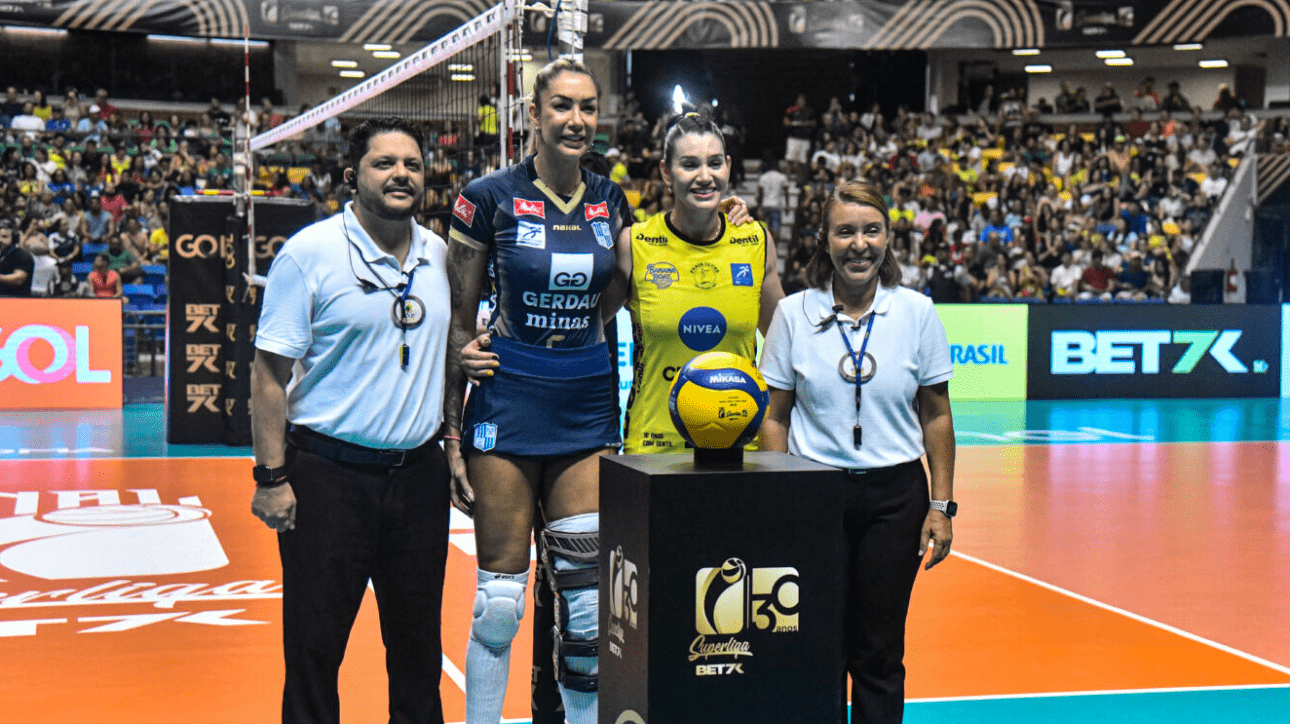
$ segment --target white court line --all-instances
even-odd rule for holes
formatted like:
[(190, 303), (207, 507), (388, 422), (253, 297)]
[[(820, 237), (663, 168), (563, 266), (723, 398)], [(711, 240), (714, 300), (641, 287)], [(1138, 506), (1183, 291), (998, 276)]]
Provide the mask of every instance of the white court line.
[(926, 703), (972, 701), (986, 701), (1091, 696), (1180, 693), (1283, 689), (1290, 689), (1290, 684), (1267, 684), (1263, 685), (1232, 685), (1201, 687), (1176, 687), (1136, 689), (1057, 692), (949, 697), (917, 698), (908, 699), (907, 703)]
[(1129, 618), (1216, 649), (1290, 676), (1290, 668), (1164, 623), (1108, 604), (1026, 575), (957, 551), (950, 551), (953, 555), (987, 568), (1072, 598), (1079, 601)]
[(443, 670), (449, 678), (461, 691), (465, 692), (465, 683), (464, 674), (455, 665), (445, 653), (442, 657)]

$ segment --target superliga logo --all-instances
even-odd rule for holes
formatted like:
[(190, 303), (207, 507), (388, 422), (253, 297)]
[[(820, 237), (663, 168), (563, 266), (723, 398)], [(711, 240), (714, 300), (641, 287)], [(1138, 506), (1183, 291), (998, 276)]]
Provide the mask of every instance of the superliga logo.
[[(113, 489), (50, 491), (26, 490), (0, 492), (0, 637), (31, 636), (48, 630), (81, 633), (123, 632), (173, 622), (223, 627), (267, 624), (238, 616), (245, 608), (193, 609), (194, 604), (228, 603), (281, 598), (281, 586), (276, 580), (244, 580), (210, 583), (183, 576), (227, 567), (230, 562), (210, 520), (212, 514), (196, 495), (180, 497), (173, 503), (163, 503), (158, 490), (142, 488), (123, 491)], [(95, 615), (105, 605), (111, 615)]]
[(625, 558), (622, 547), (620, 546), (610, 552), (610, 579), (608, 635), (610, 652), (616, 656), (622, 657), (621, 645), (626, 643), (624, 626), (636, 629), (638, 625), (638, 615), (637, 608), (639, 599), (638, 578), (638, 568), (635, 563)]
[(183, 498), (175, 505), (163, 504), (155, 490), (130, 490), (138, 503), (123, 504), (119, 490), (96, 491), (59, 491), (52, 493), (58, 508), (43, 514), (39, 512), (40, 492), (0, 493), (0, 498), (11, 498), (14, 515), (0, 519), (0, 547), (0, 566), (30, 576), (51, 580), (96, 577), (164, 575), (207, 570), (228, 565), (228, 559), (209, 522), (210, 513), (196, 496)]
[[(719, 567), (699, 569), (696, 574), (695, 625), (698, 635), (690, 645), (689, 658), (690, 662), (717, 657), (732, 657), (734, 663), (696, 664), (696, 675), (724, 675), (745, 673), (739, 658), (753, 656), (751, 643), (738, 639), (734, 635), (756, 631), (778, 633), (798, 632), (799, 628), (800, 578), (798, 571), (792, 567), (749, 568), (743, 560), (731, 557)], [(707, 636), (730, 636), (724, 640), (708, 640)]]

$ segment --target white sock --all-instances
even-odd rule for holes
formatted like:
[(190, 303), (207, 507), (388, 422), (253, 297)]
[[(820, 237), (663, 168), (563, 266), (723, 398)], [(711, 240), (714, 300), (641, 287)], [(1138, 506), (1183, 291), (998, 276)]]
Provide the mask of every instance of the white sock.
[[(466, 693), (466, 724), (498, 724), (501, 719), (505, 694), (508, 682), (511, 647), (509, 641), (504, 648), (496, 649), (479, 642), (472, 633), (468, 640), (465, 667)], [(479, 569), (476, 574), (479, 587), (495, 579), (505, 579), (527, 586), (528, 571), (517, 574), (497, 574)]]

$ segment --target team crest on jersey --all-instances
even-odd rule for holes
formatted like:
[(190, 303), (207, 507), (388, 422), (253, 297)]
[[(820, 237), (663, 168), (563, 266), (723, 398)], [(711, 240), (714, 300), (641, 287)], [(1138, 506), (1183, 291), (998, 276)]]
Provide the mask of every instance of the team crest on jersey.
[(647, 265), (644, 280), (653, 284), (661, 291), (669, 287), (680, 280), (679, 270), (672, 264), (667, 262), (655, 262)]
[(719, 268), (711, 263), (705, 262), (701, 262), (691, 268), (691, 273), (696, 287), (706, 290), (716, 287), (719, 274)]
[(514, 198), (514, 204), (513, 208), (515, 216), (525, 215), (534, 216), (541, 218), (545, 218), (543, 201), (535, 201), (519, 198)]
[(597, 218), (603, 218), (608, 219), (610, 216), (606, 202), (601, 202), (597, 204), (585, 204), (585, 215), (587, 222)]
[(545, 233), (546, 229), (544, 225), (523, 221), (517, 221), (516, 238), (516, 245), (536, 249), (545, 249)]
[(591, 225), (600, 246), (606, 249), (612, 249), (614, 244), (608, 222), (593, 222)]
[(453, 209), (453, 215), (469, 227), (473, 222), (473, 216), (476, 210), (476, 206), (464, 197), (459, 195)]
[(474, 434), (474, 447), (482, 452), (487, 452), (494, 448), (497, 440), (497, 427), (494, 423), (488, 422), (476, 424)]
[(738, 286), (753, 287), (753, 274), (751, 264), (745, 263), (732, 263), (731, 268), (732, 282), (733, 286)]

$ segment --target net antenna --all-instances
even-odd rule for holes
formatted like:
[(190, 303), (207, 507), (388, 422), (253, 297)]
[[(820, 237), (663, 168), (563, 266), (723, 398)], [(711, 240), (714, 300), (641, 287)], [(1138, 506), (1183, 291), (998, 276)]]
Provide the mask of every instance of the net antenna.
[(434, 230), (442, 222), (444, 234), (454, 199), (469, 180), (516, 162), (520, 158), (525, 122), (522, 69), (528, 55), (523, 48), (523, 0), (505, 0), (368, 79), (249, 140), (250, 151), (271, 163), (293, 164), (299, 174), (307, 161), (346, 158), (341, 121), (351, 126), (367, 118), (398, 116), (420, 127), (426, 140), (427, 195), (421, 219)]
[(243, 49), (244, 53), (244, 91), (245, 105), (242, 121), (246, 126), (242, 147), (236, 150), (241, 153), (245, 171), (243, 179), (243, 187), (238, 195), (237, 211), (246, 221), (247, 266), (245, 276), (248, 282), (244, 294), (248, 300), (256, 283), (256, 240), (253, 189), (254, 157), (251, 146), (252, 127), (251, 84), (249, 55), (250, 45), (250, 34), (249, 23), (244, 23)]

